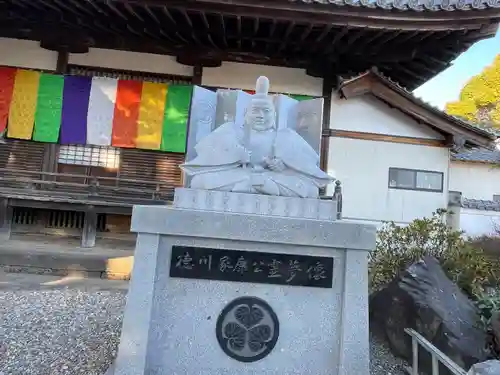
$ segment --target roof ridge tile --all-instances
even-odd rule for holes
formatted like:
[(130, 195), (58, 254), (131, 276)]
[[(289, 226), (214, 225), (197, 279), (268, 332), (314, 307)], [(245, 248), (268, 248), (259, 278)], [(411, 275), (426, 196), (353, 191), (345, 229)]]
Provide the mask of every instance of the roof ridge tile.
[(337, 6), (346, 6), (370, 8), (378, 8), (386, 10), (413, 11), (421, 12), (424, 11), (455, 11), (478, 10), (490, 8), (500, 8), (500, 0), (288, 0), (291, 2), (300, 2), (310, 4), (317, 4), (326, 6), (330, 5)]

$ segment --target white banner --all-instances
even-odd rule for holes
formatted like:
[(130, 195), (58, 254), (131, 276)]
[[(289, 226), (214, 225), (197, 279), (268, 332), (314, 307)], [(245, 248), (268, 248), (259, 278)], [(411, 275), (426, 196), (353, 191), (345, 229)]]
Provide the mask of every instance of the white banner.
[(113, 119), (116, 100), (118, 79), (103, 77), (93, 77), (91, 86), (87, 116), (87, 144), (105, 146), (111, 146)]

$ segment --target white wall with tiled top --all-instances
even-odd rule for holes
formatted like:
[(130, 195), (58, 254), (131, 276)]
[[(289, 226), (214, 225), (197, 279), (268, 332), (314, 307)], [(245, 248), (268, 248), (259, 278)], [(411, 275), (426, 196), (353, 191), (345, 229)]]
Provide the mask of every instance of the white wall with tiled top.
[(39, 42), (34, 41), (5, 38), (0, 38), (0, 66), (8, 66), (22, 68), (26, 68), (46, 70), (55, 70), (57, 65), (57, 54), (58, 53), (41, 48)]
[(474, 199), (488, 200), (492, 200), (494, 195), (500, 195), (500, 166), (496, 166), (491, 164), (472, 162), (451, 161), (450, 178), (450, 190), (461, 192), (463, 197)]
[[(341, 181), (343, 190), (343, 215), (346, 219), (376, 223), (391, 221), (403, 224), (408, 223), (417, 218), (431, 215), (437, 208), (447, 208), (448, 192), (449, 148), (336, 137), (330, 137), (329, 147), (328, 170)], [(360, 98), (346, 99), (334, 99), (332, 106), (330, 128), (336, 129), (401, 136), (437, 139), (441, 136), (428, 127), (417, 123), (412, 119), (398, 111), (391, 109), (376, 99), (365, 96)], [(443, 192), (438, 192), (392, 189), (388, 188), (390, 167), (440, 172), (444, 173)]]

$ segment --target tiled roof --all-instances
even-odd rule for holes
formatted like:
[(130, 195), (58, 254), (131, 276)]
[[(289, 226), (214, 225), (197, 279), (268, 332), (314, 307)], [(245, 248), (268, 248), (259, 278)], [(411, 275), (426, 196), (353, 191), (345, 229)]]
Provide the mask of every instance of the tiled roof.
[(479, 9), (500, 8), (500, 0), (289, 0), (292, 2), (301, 2), (309, 4), (313, 3), (323, 5), (348, 6), (370, 8), (378, 8), (388, 10), (432, 11), (446, 11)]
[(481, 200), (475, 199), (463, 198), (461, 203), (461, 207), (464, 208), (480, 210), (489, 211), (500, 211), (500, 202), (489, 200)]
[(500, 164), (500, 150), (489, 150), (481, 148), (474, 148), (472, 149), (462, 150), (452, 154), (452, 159), (455, 160), (460, 161), (479, 162), (495, 164)]

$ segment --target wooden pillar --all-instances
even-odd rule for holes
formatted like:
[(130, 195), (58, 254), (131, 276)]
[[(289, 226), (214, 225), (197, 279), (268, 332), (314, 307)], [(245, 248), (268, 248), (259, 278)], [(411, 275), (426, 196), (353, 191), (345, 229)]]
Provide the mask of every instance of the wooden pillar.
[(8, 198), (0, 198), (0, 241), (5, 241), (10, 239), (12, 220), (13, 210), (12, 206), (10, 206)]
[(97, 213), (94, 206), (88, 206), (86, 212), (85, 211), (84, 225), (82, 230), (81, 247), (88, 248), (95, 247), (97, 227)]
[(194, 85), (201, 85), (202, 83), (203, 70), (203, 66), (199, 65), (197, 65), (193, 67), (193, 79), (192, 81)]
[[(323, 76), (322, 95), (324, 99), (323, 112), (322, 135), (321, 139), (320, 162), (320, 167), (323, 171), (328, 172), (329, 143), (329, 136), (330, 120), (331, 108), (332, 92), (336, 85), (337, 80), (336, 77), (329, 73)], [(319, 193), (322, 196), (327, 195), (326, 188), (321, 188)]]
[(320, 166), (323, 171), (328, 172), (329, 137), (328, 132), (330, 126), (331, 104), (332, 96), (332, 92), (336, 85), (336, 77), (331, 74), (326, 74), (323, 78), (322, 95), (324, 99), (323, 115), (322, 134), (321, 143)]
[(59, 51), (58, 53), (56, 69), (56, 73), (60, 74), (64, 74), (67, 73), (68, 64), (69, 60), (69, 55), (68, 51)]

